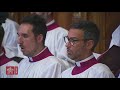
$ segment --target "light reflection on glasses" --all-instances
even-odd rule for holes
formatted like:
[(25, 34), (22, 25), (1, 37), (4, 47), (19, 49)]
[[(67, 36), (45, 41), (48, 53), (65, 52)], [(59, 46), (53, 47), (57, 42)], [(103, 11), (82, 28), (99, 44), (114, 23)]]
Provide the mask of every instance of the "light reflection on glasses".
[(85, 40), (83, 39), (70, 38), (67, 36), (64, 37), (64, 41), (67, 45), (68, 41), (72, 46), (76, 44), (77, 42)]

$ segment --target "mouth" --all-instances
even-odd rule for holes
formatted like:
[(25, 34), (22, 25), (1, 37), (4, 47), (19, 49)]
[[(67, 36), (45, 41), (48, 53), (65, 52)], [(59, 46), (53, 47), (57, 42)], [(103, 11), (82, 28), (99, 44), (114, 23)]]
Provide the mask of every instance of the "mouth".
[(24, 49), (25, 48), (21, 45), (20, 44), (21, 50), (22, 52)]
[(70, 50), (68, 49), (67, 48), (67, 53), (68, 55), (71, 54)]
[(25, 48), (21, 48), (22, 52), (24, 49)]

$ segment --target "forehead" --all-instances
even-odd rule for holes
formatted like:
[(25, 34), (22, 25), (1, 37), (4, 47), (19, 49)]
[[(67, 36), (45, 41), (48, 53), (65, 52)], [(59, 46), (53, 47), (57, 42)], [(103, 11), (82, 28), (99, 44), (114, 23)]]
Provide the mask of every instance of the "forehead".
[(79, 29), (73, 29), (73, 28), (69, 30), (68, 35), (70, 37), (83, 37), (84, 35), (84, 31)]
[(18, 33), (28, 33), (32, 32), (33, 26), (30, 24), (24, 23), (26, 24), (21, 24), (18, 30)]

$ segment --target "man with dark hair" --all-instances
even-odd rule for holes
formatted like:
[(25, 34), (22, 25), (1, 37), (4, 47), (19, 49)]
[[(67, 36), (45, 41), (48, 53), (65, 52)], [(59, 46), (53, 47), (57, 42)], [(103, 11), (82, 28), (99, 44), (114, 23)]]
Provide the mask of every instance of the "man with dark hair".
[(67, 52), (65, 51), (67, 51), (65, 46), (64, 37), (65, 36), (68, 34), (68, 30), (67, 30), (64, 28), (58, 25), (54, 18), (53, 17), (53, 12), (31, 12), (31, 14), (36, 14), (45, 19), (46, 24), (47, 28), (47, 33), (45, 42), (45, 46), (47, 46), (51, 53), (57, 57), (58, 58), (62, 60), (63, 60), (67, 61), (66, 65), (68, 65), (68, 67), (72, 66), (74, 65), (74, 61), (67, 57)]
[(80, 22), (74, 23), (72, 24), (69, 30), (68, 35), (69, 36), (64, 37), (64, 39), (66, 43), (68, 57), (72, 59), (73, 60), (75, 60), (76, 64), (75, 66), (68, 69), (63, 72), (61, 76), (63, 78), (114, 78), (114, 76), (110, 69), (104, 64), (100, 63), (98, 63), (98, 62), (94, 56), (93, 53), (94, 49), (96, 46), (99, 40), (100, 33), (98, 27), (93, 22), (87, 21), (78, 21)]
[(18, 41), (20, 45), (22, 51), (24, 55), (28, 56), (28, 58), (22, 60), (19, 65), (19, 78), (55, 78), (59, 77), (59, 76), (66, 68), (65, 64), (63, 63), (66, 61), (62, 61), (53, 56), (49, 50), (45, 45), (45, 41), (47, 30), (47, 28), (44, 19), (40, 17), (37, 15), (32, 15), (30, 16), (26, 16), (22, 21), (20, 26), (18, 30)]

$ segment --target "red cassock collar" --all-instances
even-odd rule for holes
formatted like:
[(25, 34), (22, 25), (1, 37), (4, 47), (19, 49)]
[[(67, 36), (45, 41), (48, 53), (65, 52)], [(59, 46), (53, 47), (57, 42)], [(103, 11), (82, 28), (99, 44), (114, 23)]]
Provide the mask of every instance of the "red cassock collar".
[(41, 53), (34, 57), (29, 57), (29, 61), (32, 62), (36, 62), (44, 59), (50, 56), (53, 56), (49, 50), (48, 48), (44, 48), (46, 49), (41, 52)]
[(5, 54), (5, 53), (1, 56), (0, 57), (0, 66), (1, 66), (13, 60), (8, 58), (7, 58)]
[(49, 31), (54, 30), (54, 29), (59, 27), (59, 25), (58, 24), (54, 22), (55, 23), (50, 24), (52, 25), (47, 26), (47, 30)]
[(75, 75), (81, 73), (89, 68), (95, 64), (99, 62), (95, 59), (95, 57), (85, 62), (81, 62), (80, 65), (82, 66), (78, 67), (77, 65), (73, 68), (72, 73), (72, 75)]

